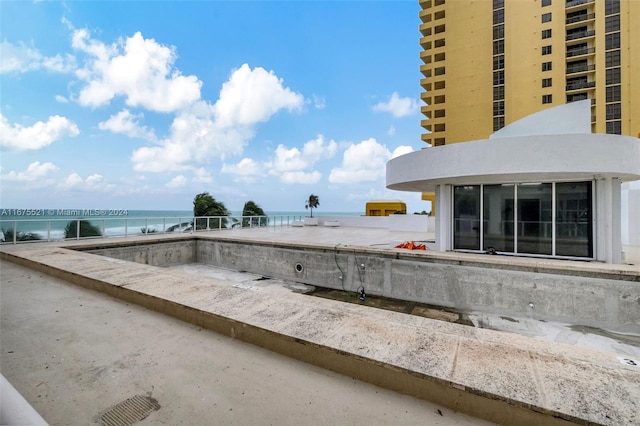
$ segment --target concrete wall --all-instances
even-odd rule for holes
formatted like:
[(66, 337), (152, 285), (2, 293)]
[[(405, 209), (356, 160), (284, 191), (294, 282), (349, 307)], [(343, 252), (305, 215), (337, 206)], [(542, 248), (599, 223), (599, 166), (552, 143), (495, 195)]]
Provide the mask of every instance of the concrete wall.
[(622, 244), (640, 246), (640, 181), (622, 183), (621, 205), (622, 203)]
[[(391, 254), (371, 253), (337, 249), (299, 250), (256, 244), (250, 245), (200, 240), (197, 246), (197, 258), (199, 262), (329, 288), (355, 291), (362, 285), (369, 294), (456, 308), (461, 310), (487, 312), (501, 315), (563, 322), (592, 326), (620, 332), (640, 333), (640, 282), (601, 278), (512, 270), (504, 266), (499, 267), (466, 265), (459, 262), (448, 264), (422, 258)], [(298, 264), (302, 266), (301, 272), (295, 268)]]
[(499, 315), (561, 322), (596, 327), (619, 332), (640, 334), (640, 283), (637, 276), (623, 276), (615, 280), (613, 275), (583, 276), (568, 270), (555, 273), (538, 271), (538, 266), (513, 268), (505, 264), (470, 262), (458, 260), (448, 261), (409, 254), (335, 248), (297, 248), (275, 244), (257, 243), (250, 244), (202, 239), (109, 248), (94, 248), (89, 252), (120, 259), (158, 266), (165, 266), (195, 262), (328, 288), (355, 291), (362, 285), (368, 294), (455, 308), (469, 312), (485, 312)]
[(197, 262), (196, 253), (196, 239), (185, 240), (153, 244), (136, 244), (123, 246), (96, 248), (87, 251), (91, 253), (118, 259), (156, 266), (172, 266)]

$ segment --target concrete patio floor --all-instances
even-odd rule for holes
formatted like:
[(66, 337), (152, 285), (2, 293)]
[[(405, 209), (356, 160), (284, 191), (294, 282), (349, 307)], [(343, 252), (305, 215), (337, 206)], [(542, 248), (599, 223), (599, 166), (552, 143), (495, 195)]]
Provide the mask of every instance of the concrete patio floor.
[[(310, 297), (286, 290), (281, 286), (231, 286), (225, 281), (207, 277), (195, 279), (188, 274), (64, 249), (89, 242), (65, 242), (1, 246), (2, 257), (69, 281), (115, 296), (131, 304), (138, 304), (183, 320), (334, 371), (421, 398), (503, 424), (639, 424), (640, 418), (640, 367), (629, 364), (619, 354), (588, 349), (490, 330), (479, 329), (361, 306)], [(333, 246), (337, 244), (364, 247), (370, 250), (388, 250), (395, 241), (419, 241), (429, 239), (430, 235), (352, 228), (305, 228), (238, 230), (197, 234), (198, 238), (243, 239), (247, 241), (285, 241), (295, 245)], [(428, 252), (419, 255), (453, 259), (463, 257), (466, 262), (497, 263), (505, 262), (548, 270), (574, 270), (580, 273), (614, 275), (635, 280), (640, 269), (633, 265), (607, 265), (596, 263)], [(121, 392), (106, 407), (127, 397), (129, 392)], [(139, 241), (155, 237), (133, 238), (129, 241)], [(151, 392), (143, 386), (135, 392)], [(6, 282), (3, 268), (2, 287)]]
[(170, 317), (5, 261), (0, 261), (1, 274), (0, 291), (0, 371), (51, 425), (87, 425), (110, 407), (134, 395), (151, 395), (162, 407), (138, 424), (295, 425), (365, 424), (370, 425), (488, 425), (492, 423), (455, 412), (442, 406), (365, 383), (207, 330)]

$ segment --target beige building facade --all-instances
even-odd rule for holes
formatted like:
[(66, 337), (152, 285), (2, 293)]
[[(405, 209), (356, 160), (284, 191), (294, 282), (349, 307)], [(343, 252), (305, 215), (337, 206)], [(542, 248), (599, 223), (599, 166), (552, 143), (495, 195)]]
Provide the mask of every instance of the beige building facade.
[(422, 77), (423, 129), (422, 140), (433, 147), (472, 140), (484, 139), (499, 129), (524, 117), (553, 106), (587, 99), (591, 100), (591, 132), (640, 137), (640, 0), (420, 0)]

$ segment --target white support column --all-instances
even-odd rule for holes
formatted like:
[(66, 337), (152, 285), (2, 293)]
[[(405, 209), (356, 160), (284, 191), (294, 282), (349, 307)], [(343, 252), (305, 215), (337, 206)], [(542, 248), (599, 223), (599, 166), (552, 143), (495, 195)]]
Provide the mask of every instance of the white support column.
[(596, 179), (596, 220), (595, 224), (596, 228), (596, 259), (608, 263), (622, 263), (621, 219), (620, 215), (621, 203), (621, 181), (616, 178), (605, 178), (601, 177)]
[(451, 205), (452, 207), (452, 196), (451, 185), (438, 185), (436, 188), (436, 207), (437, 215), (435, 216), (436, 222), (436, 246), (438, 251), (447, 251), (453, 249), (451, 238), (452, 220), (453, 215)]
[(622, 233), (621, 224), (621, 180), (617, 178), (611, 178), (611, 185), (612, 214), (611, 227), (611, 244), (612, 250), (611, 263), (619, 264), (622, 263), (622, 241), (621, 237)]

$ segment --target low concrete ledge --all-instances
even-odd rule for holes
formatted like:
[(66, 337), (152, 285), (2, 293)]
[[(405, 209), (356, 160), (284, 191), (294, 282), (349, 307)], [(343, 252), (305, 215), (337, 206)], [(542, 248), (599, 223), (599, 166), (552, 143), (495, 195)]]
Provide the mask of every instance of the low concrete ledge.
[(340, 226), (340, 222), (336, 220), (327, 220), (329, 221), (325, 221), (324, 224), (325, 227), (338, 227)]
[(508, 334), (447, 323), (292, 293), (273, 293), (238, 288), (207, 276), (194, 281), (191, 275), (55, 247), (44, 247), (40, 249), (1, 255), (6, 259), (206, 328), (355, 378), (441, 404), (447, 407), (502, 424), (538, 425), (595, 424), (630, 424), (635, 422), (640, 405), (640, 368), (622, 365), (614, 355)]

